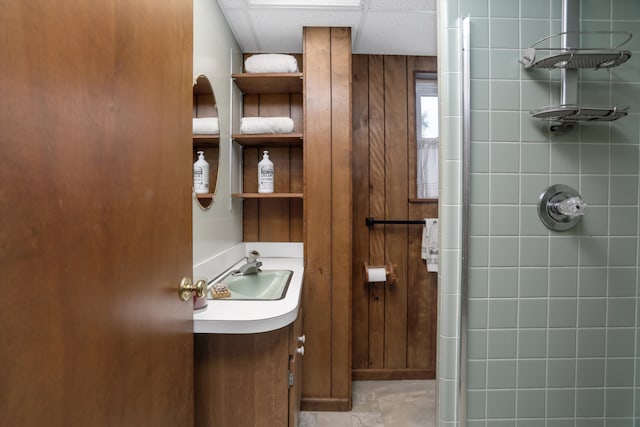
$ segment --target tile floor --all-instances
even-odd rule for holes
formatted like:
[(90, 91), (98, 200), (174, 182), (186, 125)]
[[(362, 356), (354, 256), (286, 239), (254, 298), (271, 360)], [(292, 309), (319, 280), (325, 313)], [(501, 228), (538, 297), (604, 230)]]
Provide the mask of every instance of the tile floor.
[(435, 380), (407, 380), (405, 381), (354, 381), (352, 386), (353, 400), (353, 407), (351, 412), (317, 412), (305, 411), (301, 412), (299, 427), (419, 427), (435, 427)]

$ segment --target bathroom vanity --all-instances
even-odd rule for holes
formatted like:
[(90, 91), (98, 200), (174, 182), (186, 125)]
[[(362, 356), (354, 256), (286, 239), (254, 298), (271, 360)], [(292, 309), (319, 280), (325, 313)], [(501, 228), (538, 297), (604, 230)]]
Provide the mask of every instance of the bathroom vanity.
[[(194, 331), (195, 427), (296, 426), (300, 406), (302, 370), (302, 359), (305, 341), (301, 303), (303, 268), (301, 244), (246, 244), (231, 254), (226, 254), (223, 258), (239, 260), (239, 255), (255, 248), (260, 252), (263, 272), (278, 270), (290, 270), (292, 274), (283, 298), (266, 300), (252, 299), (209, 299), (206, 309), (194, 313)], [(247, 260), (240, 260), (218, 276), (223, 277), (231, 270), (237, 269)]]
[(301, 389), (300, 385), (304, 336), (302, 332), (302, 317), (301, 312), (294, 323), (274, 331), (252, 334), (195, 334), (195, 426), (219, 427), (266, 426), (297, 426)]

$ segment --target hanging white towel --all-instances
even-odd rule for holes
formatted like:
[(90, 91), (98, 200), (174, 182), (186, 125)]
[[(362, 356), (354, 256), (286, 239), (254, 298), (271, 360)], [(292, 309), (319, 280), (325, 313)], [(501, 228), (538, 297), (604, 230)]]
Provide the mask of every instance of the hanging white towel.
[(426, 260), (427, 267), (427, 271), (434, 272), (438, 272), (439, 258), (439, 239), (438, 235), (439, 233), (438, 218), (425, 218), (425, 225), (423, 229), (421, 253), (422, 259)]
[(432, 199), (438, 198), (438, 191), (439, 187), (438, 178), (438, 159), (439, 155), (438, 138), (421, 138), (418, 140), (417, 159), (417, 197)]

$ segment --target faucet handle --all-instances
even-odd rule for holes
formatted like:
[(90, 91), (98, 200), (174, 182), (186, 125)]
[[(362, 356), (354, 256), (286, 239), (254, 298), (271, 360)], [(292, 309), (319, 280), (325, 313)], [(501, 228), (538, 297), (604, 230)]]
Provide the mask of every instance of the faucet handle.
[(260, 255), (258, 251), (254, 250), (250, 250), (247, 256), (248, 261), (251, 262), (255, 262)]
[(571, 219), (584, 215), (587, 204), (578, 196), (574, 196), (565, 199), (561, 201), (555, 203), (554, 208), (559, 214), (565, 215)]

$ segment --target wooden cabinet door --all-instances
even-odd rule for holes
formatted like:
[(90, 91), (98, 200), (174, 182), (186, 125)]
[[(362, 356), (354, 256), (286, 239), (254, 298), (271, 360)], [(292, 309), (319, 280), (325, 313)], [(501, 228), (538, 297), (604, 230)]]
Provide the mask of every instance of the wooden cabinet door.
[(306, 338), (303, 327), (303, 311), (301, 307), (298, 317), (294, 323), (290, 326), (289, 349), (289, 375), (293, 377), (293, 384), (290, 383), (288, 396), (289, 406), (289, 427), (297, 427), (299, 422), (300, 407), (302, 391), (302, 374), (304, 354), (304, 345), (306, 342)]
[(196, 355), (195, 360), (195, 386), (196, 394), (195, 427), (263, 427), (288, 426), (288, 381), (290, 325), (273, 331), (249, 334), (195, 334)]
[(193, 426), (193, 360), (192, 304), (179, 301), (177, 287), (181, 277), (192, 274), (191, 190), (192, 4), (187, 0), (144, 0), (132, 2), (113, 0), (75, 1), (2, 1), (0, 10), (0, 256), (0, 426), (94, 426)]

